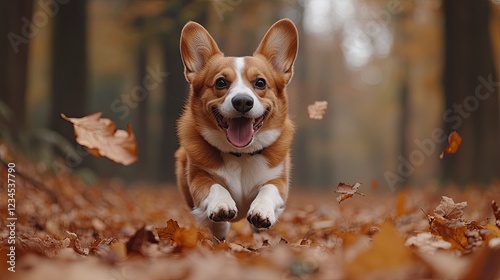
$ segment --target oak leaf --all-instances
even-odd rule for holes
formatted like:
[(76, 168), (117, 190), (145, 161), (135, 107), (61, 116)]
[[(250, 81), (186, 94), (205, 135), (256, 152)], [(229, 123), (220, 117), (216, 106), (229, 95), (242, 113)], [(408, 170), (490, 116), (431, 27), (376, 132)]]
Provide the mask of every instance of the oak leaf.
[(439, 156), (440, 159), (443, 159), (445, 155), (450, 154), (455, 154), (460, 146), (462, 142), (462, 137), (456, 131), (452, 131), (449, 136), (448, 139), (448, 144), (446, 148), (444, 150)]
[(98, 112), (81, 118), (70, 118), (61, 113), (61, 117), (73, 124), (77, 143), (85, 147), (93, 156), (98, 157), (103, 156), (123, 165), (129, 165), (137, 161), (137, 145), (136, 140), (129, 123), (127, 126), (127, 130), (117, 130), (114, 122), (106, 118), (101, 118), (102, 112)]
[(315, 101), (313, 104), (309, 105), (308, 106), (308, 114), (310, 119), (319, 120), (321, 120), (326, 112), (327, 106), (328, 105), (327, 101)]
[(348, 184), (340, 182), (337, 187), (338, 188), (334, 192), (341, 194), (337, 197), (337, 201), (340, 203), (345, 200), (351, 197), (355, 194), (361, 195), (364, 196), (364, 194), (359, 192), (358, 191), (358, 190), (361, 185), (360, 183), (356, 183), (353, 185)]

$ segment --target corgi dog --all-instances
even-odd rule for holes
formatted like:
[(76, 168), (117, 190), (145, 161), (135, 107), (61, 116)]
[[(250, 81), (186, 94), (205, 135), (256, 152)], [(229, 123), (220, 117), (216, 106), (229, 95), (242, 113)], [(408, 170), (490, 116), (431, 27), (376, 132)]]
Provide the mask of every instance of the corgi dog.
[(181, 32), (180, 49), (186, 79), (190, 85), (190, 93), (177, 127), (180, 148), (175, 152), (177, 183), (193, 214), (201, 224), (208, 226), (215, 238), (220, 241), (225, 240), (231, 222), (246, 217), (255, 233), (269, 228), (275, 223), (284, 209), (289, 190), (290, 150), (295, 127), (288, 115), (286, 87), (293, 75), (293, 68), (298, 49), (298, 34), (295, 26), (289, 19), (282, 19), (274, 24), (267, 32), (252, 56), (238, 57), (224, 56), (207, 30), (198, 23), (188, 22)]

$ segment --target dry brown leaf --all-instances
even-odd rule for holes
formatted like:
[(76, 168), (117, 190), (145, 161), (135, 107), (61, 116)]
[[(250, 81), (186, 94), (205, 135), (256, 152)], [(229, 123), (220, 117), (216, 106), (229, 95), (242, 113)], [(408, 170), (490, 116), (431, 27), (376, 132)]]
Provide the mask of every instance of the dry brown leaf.
[(177, 222), (171, 219), (170, 218), (167, 222), (167, 226), (163, 228), (155, 228), (158, 234), (158, 237), (162, 240), (173, 240), (173, 238), (175, 234), (180, 228)]
[(379, 189), (380, 185), (378, 181), (374, 179), (371, 182), (371, 190), (373, 191), (377, 191)]
[(439, 250), (446, 250), (451, 248), (451, 244), (443, 239), (439, 236), (434, 235), (428, 232), (422, 232), (408, 238), (405, 243), (406, 246), (412, 246), (417, 247), (419, 251), (427, 253), (433, 253)]
[(445, 240), (451, 243), (453, 247), (460, 250), (464, 250), (467, 248), (468, 240), (466, 234), (468, 227), (472, 222), (468, 223), (464, 222), (461, 218), (463, 215), (464, 208), (467, 207), (467, 202), (455, 203), (452, 198), (442, 196), (442, 200), (438, 206), (434, 211), (435, 216), (429, 216), (430, 232), (440, 236)]
[(158, 241), (155, 236), (153, 232), (145, 226), (143, 226), (143, 227), (136, 231), (136, 232), (126, 243), (127, 254), (136, 253), (143, 254), (144, 256), (144, 247), (149, 243), (158, 243)]
[(484, 226), (484, 230), (480, 231), (480, 234), (482, 234), (485, 241), (489, 243), (492, 239), (499, 238), (500, 238), (500, 228), (493, 224), (487, 224)]
[(112, 263), (126, 259), (127, 253), (127, 251), (126, 244), (117, 240), (115, 240), (110, 244), (108, 253), (106, 256), (107, 261), (111, 263)]
[(433, 253), (416, 252), (415, 256), (425, 265), (430, 269), (431, 275), (434, 277), (426, 277), (429, 279), (471, 279), (469, 278), (463, 278), (463, 274), (467, 271), (469, 262), (453, 253), (448, 251), (438, 251)]
[(404, 244), (394, 225), (386, 221), (380, 228), (380, 232), (374, 235), (372, 245), (370, 249), (361, 253), (352, 261), (347, 266), (348, 279), (362, 279), (368, 274), (379, 271), (388, 271), (410, 265), (412, 260), (410, 251)]
[(496, 221), (495, 223), (498, 228), (500, 229), (500, 209), (497, 204), (495, 200), (493, 200), (491, 204), (492, 204), (492, 208)]
[(448, 139), (448, 145), (440, 155), (439, 158), (442, 159), (443, 159), (445, 155), (450, 154), (455, 154), (460, 146), (462, 142), (462, 137), (456, 131), (452, 131), (449, 136)]
[(467, 207), (467, 202), (465, 202), (455, 203), (453, 199), (442, 195), (442, 199), (440, 203), (434, 211), (435, 216), (436, 215), (440, 215), (442, 217), (446, 219), (458, 219), (462, 217), (464, 212), (463, 210)]
[(102, 112), (98, 112), (81, 118), (70, 118), (61, 113), (61, 117), (73, 124), (77, 142), (88, 150), (93, 156), (98, 157), (103, 156), (123, 165), (129, 165), (137, 161), (137, 144), (133, 133), (130, 124), (127, 125), (127, 130), (117, 130), (114, 122), (106, 118), (101, 118)]
[(399, 193), (396, 202), (396, 216), (398, 217), (402, 217), (402, 216), (407, 214), (406, 204), (407, 198), (407, 192), (403, 191)]
[(179, 228), (175, 233), (173, 237), (174, 240), (178, 248), (182, 249), (184, 248), (191, 249), (196, 247), (198, 242), (199, 236), (198, 230), (194, 227), (190, 227), (187, 229), (183, 228)]
[(358, 191), (358, 190), (361, 185), (360, 183), (356, 183), (353, 185), (340, 182), (337, 187), (336, 191), (334, 192), (341, 194), (337, 197), (337, 201), (340, 203), (345, 200), (351, 197), (355, 194), (361, 195), (364, 196), (364, 194), (359, 192)]
[(499, 265), (500, 255), (500, 246), (493, 248), (485, 247), (480, 249), (478, 254), (475, 255), (472, 261), (468, 267), (469, 271), (463, 274), (458, 278), (463, 279), (500, 279), (500, 269)]
[(53, 257), (57, 255), (61, 249), (70, 247), (71, 241), (69, 238), (65, 238), (62, 240), (57, 240), (49, 236), (43, 239), (36, 237), (20, 236), (18, 240), (20, 247), (26, 251), (36, 252), (49, 257)]
[(310, 119), (319, 120), (321, 120), (326, 112), (327, 107), (328, 103), (327, 101), (315, 101), (314, 104), (308, 105), (308, 114)]

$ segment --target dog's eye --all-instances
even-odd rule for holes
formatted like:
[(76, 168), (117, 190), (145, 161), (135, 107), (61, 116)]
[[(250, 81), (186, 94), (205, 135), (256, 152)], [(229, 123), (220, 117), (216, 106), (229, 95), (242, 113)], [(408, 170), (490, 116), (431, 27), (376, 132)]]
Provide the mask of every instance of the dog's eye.
[(266, 81), (262, 78), (258, 78), (254, 83), (254, 87), (258, 89), (265, 89), (266, 85)]
[(215, 88), (219, 90), (221, 90), (227, 88), (228, 85), (226, 80), (224, 79), (226, 78), (221, 77), (217, 79), (215, 83)]

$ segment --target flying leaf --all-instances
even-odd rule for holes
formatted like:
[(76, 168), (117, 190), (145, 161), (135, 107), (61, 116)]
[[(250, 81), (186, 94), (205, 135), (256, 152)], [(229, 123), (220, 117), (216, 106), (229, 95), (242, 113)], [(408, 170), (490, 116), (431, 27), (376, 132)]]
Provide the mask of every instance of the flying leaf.
[(106, 118), (101, 118), (102, 112), (98, 112), (82, 118), (70, 118), (61, 113), (61, 117), (73, 124), (77, 142), (85, 147), (93, 156), (98, 157), (103, 156), (123, 165), (129, 165), (137, 161), (137, 144), (133, 133), (130, 124), (127, 127), (127, 131), (123, 130), (117, 130), (114, 122)]
[(315, 101), (314, 104), (309, 105), (308, 108), (308, 114), (310, 119), (319, 120), (321, 120), (326, 112), (327, 106), (328, 105), (327, 101)]
[(463, 211), (467, 206), (467, 202), (465, 202), (455, 203), (453, 199), (442, 195), (442, 199), (440, 203), (434, 211), (434, 215), (439, 215), (446, 219), (458, 219), (462, 217), (464, 213), (464, 211)]
[(344, 183), (340, 182), (342, 183), (339, 183), (335, 192), (341, 194), (336, 198), (339, 203), (351, 197), (355, 194), (358, 194), (364, 196), (364, 194), (359, 192), (358, 191), (358, 190), (361, 185), (360, 183), (356, 183), (353, 185), (348, 184)]
[(456, 153), (462, 142), (462, 138), (456, 131), (452, 131), (454, 132), (451, 132), (448, 138), (448, 144), (446, 148), (444, 150), (439, 156), (440, 159), (443, 159), (445, 155), (449, 154), (453, 154)]

